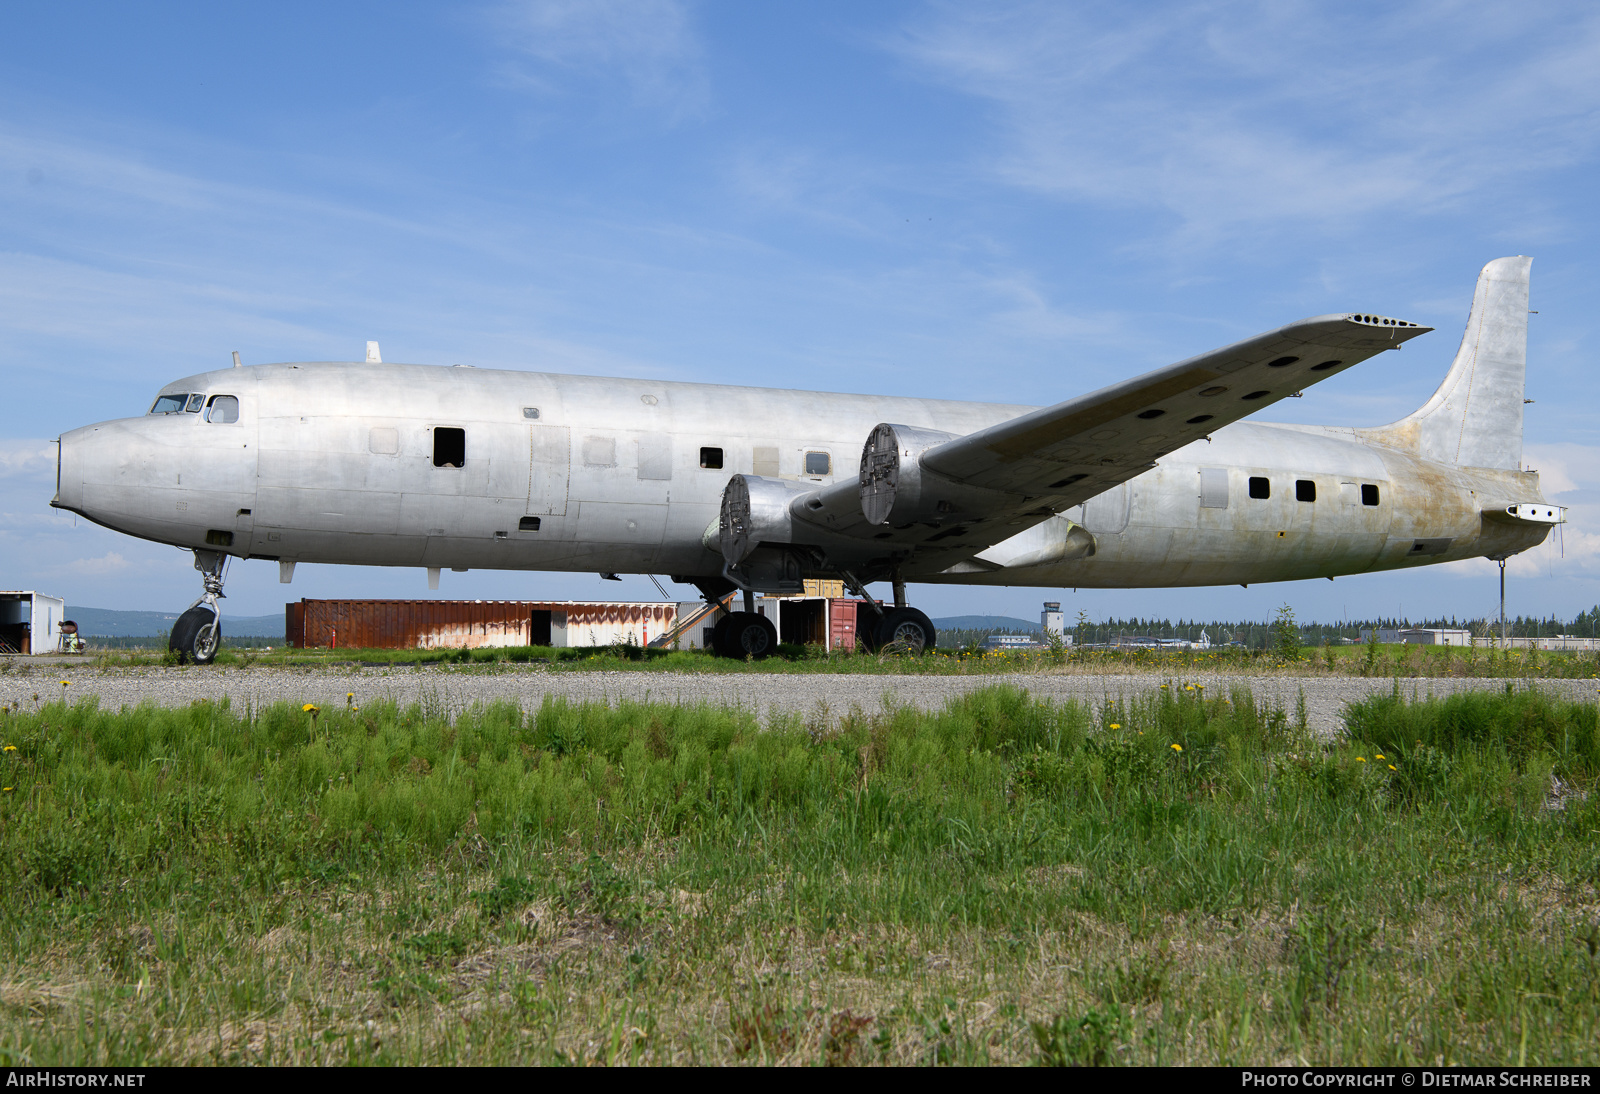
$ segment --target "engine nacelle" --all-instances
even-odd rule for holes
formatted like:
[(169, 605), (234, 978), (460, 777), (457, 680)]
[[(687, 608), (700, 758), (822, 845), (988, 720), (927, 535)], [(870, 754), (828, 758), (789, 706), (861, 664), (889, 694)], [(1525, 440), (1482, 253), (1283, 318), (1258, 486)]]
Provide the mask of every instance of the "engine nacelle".
[(793, 533), (789, 507), (794, 498), (812, 491), (814, 486), (749, 475), (734, 475), (723, 491), (720, 520), (719, 545), (726, 562), (735, 565), (747, 559), (761, 544), (784, 545), (792, 543)]
[(905, 523), (922, 517), (923, 472), (919, 458), (924, 451), (955, 438), (956, 434), (881, 422), (871, 432), (864, 446), (860, 464), (859, 487), (863, 515), (870, 524)]
[(812, 492), (812, 486), (748, 475), (737, 475), (731, 478), (723, 493), (719, 525), (719, 545), (725, 561), (724, 575), (741, 588), (777, 593), (794, 593), (804, 590), (800, 557), (790, 546), (793, 534), (789, 505), (797, 497)]
[(970, 486), (943, 476), (924, 467), (923, 454), (957, 438), (957, 434), (884, 422), (872, 429), (863, 450), (858, 486), (862, 514), (869, 524), (902, 527), (917, 523), (937, 526), (959, 522), (975, 513), (992, 512), (1007, 502), (998, 491)]

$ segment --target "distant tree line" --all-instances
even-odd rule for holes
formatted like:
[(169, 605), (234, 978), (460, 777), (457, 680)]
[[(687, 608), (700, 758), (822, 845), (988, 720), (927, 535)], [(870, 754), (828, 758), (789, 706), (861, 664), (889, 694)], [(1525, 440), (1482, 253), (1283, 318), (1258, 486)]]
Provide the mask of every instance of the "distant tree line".
[[(1176, 620), (1136, 617), (1075, 621), (1068, 617), (1067, 630), (1078, 644), (1107, 644), (1116, 642), (1119, 636), (1185, 639), (1198, 642), (1203, 630), (1214, 645), (1238, 642), (1250, 648), (1265, 648), (1271, 643), (1271, 620)], [(1408, 617), (1384, 617), (1328, 623), (1312, 622), (1297, 624), (1303, 646), (1359, 642), (1363, 628), (1466, 629), (1479, 636), (1499, 635), (1499, 618), (1458, 618), (1453, 616), (1413, 620)], [(1506, 627), (1508, 637), (1554, 637), (1561, 634), (1585, 637), (1600, 637), (1600, 604), (1565, 621), (1552, 614), (1547, 618), (1507, 616)], [(980, 644), (990, 635), (1039, 633), (1019, 628), (996, 627), (939, 630), (938, 643), (942, 648), (962, 648)]]

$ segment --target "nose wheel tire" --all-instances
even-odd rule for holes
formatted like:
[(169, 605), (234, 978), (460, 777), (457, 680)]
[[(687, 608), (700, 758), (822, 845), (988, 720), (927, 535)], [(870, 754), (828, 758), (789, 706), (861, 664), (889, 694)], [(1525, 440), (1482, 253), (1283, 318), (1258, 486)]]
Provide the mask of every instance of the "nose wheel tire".
[(221, 645), (221, 625), (216, 613), (208, 607), (197, 605), (184, 612), (174, 624), (169, 639), (169, 649), (177, 654), (179, 663), (210, 664), (214, 659)]
[(715, 651), (719, 656), (742, 660), (747, 657), (760, 660), (775, 652), (778, 642), (777, 631), (772, 622), (759, 613), (745, 612), (733, 612), (720, 623), (714, 636)]
[(934, 649), (936, 644), (936, 630), (928, 617), (922, 612), (913, 607), (888, 609), (872, 628), (872, 649), (876, 652), (901, 652), (917, 654)]

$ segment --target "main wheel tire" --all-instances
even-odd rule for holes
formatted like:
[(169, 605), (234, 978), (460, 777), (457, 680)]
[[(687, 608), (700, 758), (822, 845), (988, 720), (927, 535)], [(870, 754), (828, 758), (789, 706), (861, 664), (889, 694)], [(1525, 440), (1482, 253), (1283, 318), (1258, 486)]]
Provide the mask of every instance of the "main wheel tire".
[(741, 660), (747, 657), (758, 660), (765, 658), (777, 650), (778, 636), (775, 626), (762, 614), (744, 611), (731, 613), (726, 619), (717, 646), (717, 653), (721, 656)]
[(873, 629), (873, 649), (918, 654), (933, 650), (936, 644), (936, 630), (928, 616), (913, 607), (888, 609)]
[(214, 659), (221, 645), (221, 630), (220, 621), (210, 607), (196, 606), (184, 612), (174, 624), (169, 640), (169, 649), (176, 652), (180, 664), (190, 662), (199, 665), (210, 664)]
[(722, 656), (723, 637), (726, 633), (728, 623), (732, 615), (724, 613), (714, 624), (707, 649), (715, 655)]

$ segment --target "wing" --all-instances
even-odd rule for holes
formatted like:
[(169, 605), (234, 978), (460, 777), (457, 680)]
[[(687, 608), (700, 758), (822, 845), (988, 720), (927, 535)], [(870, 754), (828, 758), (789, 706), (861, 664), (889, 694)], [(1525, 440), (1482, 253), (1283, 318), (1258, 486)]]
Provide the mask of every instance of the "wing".
[(875, 429), (865, 445), (860, 479), (788, 499), (793, 543), (808, 543), (807, 531), (832, 558), (855, 557), (857, 566), (876, 558), (918, 556), (918, 568), (953, 564), (1151, 468), (1160, 457), (1433, 328), (1377, 315), (1341, 314), (1308, 319), (963, 436), (884, 423)]
[(1068, 507), (1153, 467), (1157, 458), (1431, 329), (1379, 316), (1338, 315), (1308, 319), (950, 441), (922, 454), (924, 468), (947, 479), (995, 490), (1065, 498)]

